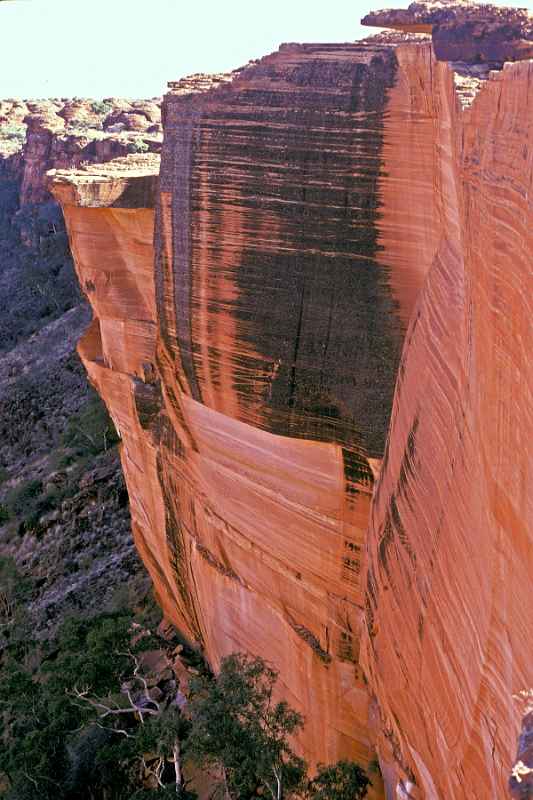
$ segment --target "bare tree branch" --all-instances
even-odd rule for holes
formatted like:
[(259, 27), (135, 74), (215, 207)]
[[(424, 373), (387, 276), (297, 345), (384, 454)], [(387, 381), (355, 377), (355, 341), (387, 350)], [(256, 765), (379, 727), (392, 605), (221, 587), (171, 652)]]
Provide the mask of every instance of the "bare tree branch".
[(123, 729), (111, 728), (107, 727), (96, 721), (96, 725), (101, 729), (107, 731), (113, 732), (119, 734), (123, 734), (127, 738), (134, 739), (134, 736)]
[(173, 751), (173, 756), (175, 775), (176, 792), (178, 792), (182, 784), (182, 777), (180, 759), (180, 744), (178, 739), (176, 739), (174, 744)]
[(132, 698), (129, 690), (127, 690), (127, 695), (130, 702), (130, 707), (122, 707), (111, 708), (107, 705), (87, 695), (89, 690), (80, 691), (75, 687), (69, 694), (77, 699), (87, 703), (96, 710), (100, 718), (104, 718), (111, 715), (116, 715), (132, 713), (138, 714), (143, 722), (143, 714), (153, 715), (156, 716), (159, 712), (154, 709), (139, 707)]

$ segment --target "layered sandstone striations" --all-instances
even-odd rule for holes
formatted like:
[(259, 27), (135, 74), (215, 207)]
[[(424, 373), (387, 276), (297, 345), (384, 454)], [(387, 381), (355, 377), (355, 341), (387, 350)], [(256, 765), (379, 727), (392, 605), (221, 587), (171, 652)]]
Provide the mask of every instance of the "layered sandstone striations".
[[(393, 764), (407, 798), (504, 798), (515, 757), (521, 721), (519, 694), (533, 685), (533, 651), (529, 628), (533, 606), (532, 469), (529, 448), (533, 433), (532, 317), (533, 127), (529, 110), (533, 102), (533, 61), (524, 61), (491, 73), (469, 107), (462, 111), (454, 96), (451, 68), (436, 62), (426, 74), (426, 91), (438, 109), (433, 146), (436, 153), (434, 183), (439, 222), (438, 245), (406, 339), (397, 385), (388, 446), (374, 500), (370, 534), (364, 667), (381, 712), (380, 754), (382, 765)], [(530, 766), (526, 717), (518, 758)], [(513, 784), (517, 797), (531, 796), (524, 776)]]
[[(301, 749), (313, 759), (332, 760), (344, 754), (368, 763), (373, 755), (368, 733), (368, 698), (357, 663), (363, 610), (364, 539), (373, 482), (383, 450), (404, 331), (425, 271), (411, 262), (411, 248), (431, 245), (431, 203), (422, 215), (413, 211), (413, 241), (401, 249), (378, 225), (381, 202), (379, 175), (396, 134), (384, 114), (388, 93), (397, 80), (398, 62), (391, 44), (289, 46), (232, 76), (200, 77), (174, 84), (164, 103), (165, 138), (157, 212), (155, 274), (149, 250), (151, 217), (144, 198), (135, 211), (124, 198), (135, 196), (141, 177), (131, 176), (123, 193), (117, 197), (109, 174), (95, 183), (85, 172), (55, 179), (54, 192), (63, 204), (80, 278), (95, 308), (96, 320), (80, 348), (90, 373), (108, 403), (124, 441), (123, 460), (130, 491), (135, 534), (168, 616), (204, 649), (214, 665), (228, 652), (242, 650), (261, 654), (280, 669), (284, 693), (308, 719)], [(394, 178), (429, 202), (430, 152), (414, 178), (405, 171)], [(397, 98), (397, 128), (410, 119), (410, 104)], [(403, 140), (404, 157), (412, 161), (424, 140)], [(429, 107), (421, 125), (432, 127), (434, 110)], [(391, 225), (401, 225), (403, 210), (396, 207)]]
[[(109, 163), (68, 172), (51, 171), (54, 195), (62, 204), (80, 284), (91, 302), (96, 317), (80, 346), (80, 353), (94, 382), (99, 385), (97, 377), (92, 375), (93, 363), (105, 368), (104, 374), (142, 377), (142, 364), (153, 364), (155, 348), (155, 304), (153, 266), (153, 238), (156, 183), (159, 170), (159, 157), (155, 155), (129, 156)], [(120, 434), (125, 429), (121, 417), (132, 409), (114, 410), (111, 403), (111, 409)], [(106, 387), (101, 386), (101, 392), (108, 402)]]
[[(396, 35), (346, 45), (287, 45), (233, 75), (197, 76), (173, 84), (163, 104), (164, 141), (159, 182), (156, 161), (136, 158), (54, 175), (53, 192), (63, 206), (79, 277), (96, 314), (79, 350), (121, 433), (135, 539), (154, 580), (165, 613), (217, 665), (224, 654), (237, 650), (258, 653), (279, 668), (283, 693), (307, 718), (300, 748), (312, 760), (331, 761), (345, 755), (369, 764), (375, 738), (390, 797), (503, 798), (516, 752), (521, 716), (511, 696), (533, 683), (524, 607), (530, 608), (531, 546), (523, 521), (532, 517), (524, 446), (531, 424), (525, 357), (531, 346), (528, 236), (533, 152), (529, 119), (532, 63), (527, 60), (492, 72), (467, 51), (459, 67), (437, 59), (431, 41), (399, 41)], [(393, 420), (367, 542), (367, 526), (375, 478), (379, 474), (396, 382)], [(509, 21), (500, 36), (515, 43), (504, 58), (524, 59), (522, 17), (518, 36)], [(361, 636), (368, 625), (362, 653), (369, 691), (359, 665)], [(480, 27), (479, 41), (488, 47), (493, 28)], [(466, 4), (455, 11), (461, 41)], [(433, 17), (423, 30), (439, 34)]]

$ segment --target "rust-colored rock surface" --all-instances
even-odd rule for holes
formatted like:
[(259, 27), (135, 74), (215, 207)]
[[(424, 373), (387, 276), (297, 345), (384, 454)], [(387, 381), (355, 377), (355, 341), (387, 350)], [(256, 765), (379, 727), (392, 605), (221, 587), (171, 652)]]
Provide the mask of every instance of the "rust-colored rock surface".
[[(330, 761), (344, 755), (368, 764), (373, 754), (368, 732), (368, 697), (357, 662), (364, 602), (362, 582), (366, 527), (373, 482), (383, 450), (403, 334), (424, 275), (392, 238), (378, 244), (379, 176), (385, 147), (392, 143), (383, 112), (399, 66), (392, 45), (369, 45), (285, 46), (277, 53), (230, 76), (199, 76), (174, 84), (164, 103), (165, 143), (157, 208), (155, 273), (148, 248), (151, 211), (130, 209), (111, 188), (104, 190), (84, 173), (55, 176), (54, 193), (63, 205), (79, 273), (97, 316), (80, 350), (92, 377), (107, 402), (124, 440), (123, 460), (130, 493), (135, 534), (168, 617), (204, 649), (213, 664), (235, 649), (259, 653), (280, 669), (283, 692), (307, 717), (301, 750), (313, 760)], [(405, 157), (413, 159), (420, 141), (403, 142)], [(412, 248), (429, 236), (422, 218)], [(96, 207), (107, 190), (112, 198), (107, 208)], [(411, 111), (398, 102), (401, 125)], [(412, 184), (406, 172), (395, 179)]]
[(505, 798), (522, 717), (513, 696), (533, 685), (533, 652), (530, 629), (533, 604), (532, 469), (530, 445), (533, 436), (531, 351), (533, 347), (532, 238), (533, 125), (528, 110), (533, 102), (533, 62), (521, 62), (492, 74), (464, 112), (454, 98), (450, 67), (434, 63), (426, 84), (439, 111), (433, 147), (436, 154), (434, 181), (439, 223), (437, 250), (407, 335), (397, 386), (388, 446), (373, 504), (367, 595), (368, 634), (365, 638), (365, 670), (381, 711), (381, 763), (393, 763), (408, 796), (427, 798)]
[[(281, 692), (307, 717), (299, 748), (313, 762), (349, 757), (368, 765), (377, 745), (388, 798), (476, 800), (506, 797), (514, 764), (529, 764), (527, 726), (513, 697), (533, 684), (529, 623), (532, 599), (531, 470), (526, 444), (531, 438), (531, 257), (533, 146), (533, 65), (516, 41), (529, 40), (524, 15), (499, 17), (498, 37), (513, 43), (513, 63), (491, 70), (495, 26), (485, 21), (478, 30), (481, 60), (467, 48), (452, 66), (435, 54), (440, 15), (424, 23), (434, 42), (411, 36), (421, 30), (416, 18), (406, 40), (385, 34), (353, 45), (283, 45), (278, 52), (228, 75), (197, 75), (171, 84), (163, 105), (165, 135), (160, 171), (155, 157), (135, 157), (53, 175), (53, 191), (64, 210), (79, 277), (96, 315), (79, 351), (120, 432), (135, 538), (167, 617), (204, 651), (215, 668), (224, 654), (239, 650), (260, 654), (279, 668)], [(445, 10), (460, 43), (476, 5), (417, 4), (425, 15)], [(374, 796), (383, 797), (380, 779), (373, 773)]]
[(363, 18), (362, 24), (415, 33), (431, 33), (436, 58), (443, 61), (474, 63), (489, 62), (502, 64), (506, 61), (512, 61), (533, 58), (533, 18), (526, 8), (499, 7), (488, 3), (478, 3), (471, 0), (422, 0), (422, 2), (414, 2), (406, 9), (389, 9), (382, 11), (372, 12)]

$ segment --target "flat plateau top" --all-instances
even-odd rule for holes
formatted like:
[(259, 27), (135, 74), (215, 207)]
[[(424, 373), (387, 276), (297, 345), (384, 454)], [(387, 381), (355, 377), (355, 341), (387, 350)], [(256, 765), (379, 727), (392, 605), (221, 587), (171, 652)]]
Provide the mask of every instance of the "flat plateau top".
[(159, 154), (132, 154), (100, 164), (91, 164), (71, 170), (50, 170), (47, 174), (49, 188), (58, 201), (65, 205), (98, 208), (123, 208), (127, 209), (154, 208), (160, 167), (160, 158)]
[(117, 158), (105, 163), (84, 165), (74, 169), (50, 170), (47, 174), (53, 183), (69, 183), (73, 184), (98, 182), (102, 181), (106, 182), (111, 179), (144, 177), (158, 175), (160, 167), (160, 155), (152, 153), (144, 154), (130, 154), (124, 157)]

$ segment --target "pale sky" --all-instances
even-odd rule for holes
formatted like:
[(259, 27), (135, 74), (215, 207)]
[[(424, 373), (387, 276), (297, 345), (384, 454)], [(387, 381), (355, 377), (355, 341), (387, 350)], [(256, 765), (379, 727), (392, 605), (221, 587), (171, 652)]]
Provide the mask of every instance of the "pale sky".
[[(15, 96), (27, 98), (85, 96), (100, 98), (106, 96), (148, 97), (163, 94), (167, 82), (195, 72), (225, 71), (271, 52), (283, 42), (353, 41), (374, 31), (359, 25), (359, 19), (370, 10), (388, 6), (407, 7), (409, 0), (14, 0), (0, 3), (0, 99)], [(518, 4), (532, 6), (533, 0), (523, 0)]]

